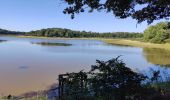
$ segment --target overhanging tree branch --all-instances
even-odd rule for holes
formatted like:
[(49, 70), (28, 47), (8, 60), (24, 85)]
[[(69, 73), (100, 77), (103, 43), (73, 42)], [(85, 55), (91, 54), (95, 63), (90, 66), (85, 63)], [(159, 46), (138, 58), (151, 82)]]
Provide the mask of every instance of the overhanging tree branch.
[[(75, 14), (81, 13), (88, 10), (89, 12), (93, 12), (95, 10), (99, 11), (104, 10), (104, 11), (113, 13), (113, 15), (119, 18), (123, 18), (122, 19), (129, 17), (133, 17), (132, 18), (137, 20), (139, 24), (140, 23), (144, 21), (147, 21), (148, 23), (149, 24), (153, 22), (155, 20), (164, 19), (168, 19), (170, 16), (170, 0), (61, 0), (68, 4), (68, 7), (65, 8), (63, 12), (66, 14), (70, 14), (72, 19), (73, 18), (75, 17)], [(139, 5), (144, 7), (140, 8), (142, 9), (136, 10), (135, 7)], [(145, 5), (147, 6), (142, 6)], [(87, 8), (89, 9), (84, 9)]]

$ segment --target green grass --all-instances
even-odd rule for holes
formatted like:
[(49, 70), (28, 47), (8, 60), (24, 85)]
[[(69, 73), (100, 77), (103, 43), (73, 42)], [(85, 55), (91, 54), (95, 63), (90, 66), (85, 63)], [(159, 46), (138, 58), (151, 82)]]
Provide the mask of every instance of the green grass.
[(161, 44), (157, 44), (145, 42), (136, 40), (124, 39), (105, 39), (101, 40), (109, 44), (123, 45), (128, 46), (132, 46), (146, 48), (155, 48), (166, 49), (170, 50), (170, 43)]
[(170, 50), (170, 39), (165, 41), (167, 42), (163, 44), (158, 44), (146, 42), (144, 42), (142, 38), (138, 38), (124, 39), (119, 39), (103, 38), (65, 38), (53, 37), (55, 38), (51, 37), (45, 37), (29, 36), (19, 36), (17, 37), (26, 38), (45, 38), (49, 39), (47, 38), (52, 39), (75, 39), (90, 40), (99, 40), (109, 44), (118, 45), (131, 46), (138, 47), (147, 48), (145, 47), (150, 48), (155, 48), (166, 49)]

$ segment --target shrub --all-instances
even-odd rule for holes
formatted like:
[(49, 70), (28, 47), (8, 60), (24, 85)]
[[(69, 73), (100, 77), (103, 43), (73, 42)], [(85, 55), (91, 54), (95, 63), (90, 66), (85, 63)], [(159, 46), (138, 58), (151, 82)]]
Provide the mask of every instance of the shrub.
[(167, 22), (161, 22), (155, 25), (156, 26), (151, 26), (147, 28), (144, 32), (144, 39), (145, 41), (149, 41), (153, 43), (165, 43), (165, 40), (169, 38), (169, 29), (170, 25), (169, 27), (170, 24)]
[[(65, 77), (63, 82), (64, 94), (61, 99), (62, 100), (156, 100), (152, 98), (154, 98), (157, 96), (162, 97), (162, 95), (158, 88), (156, 89), (150, 85), (151, 81), (153, 81), (157, 80), (157, 79), (159, 72), (154, 72), (153, 76), (154, 77), (150, 79), (144, 75), (139, 73), (135, 72), (126, 66), (125, 63), (117, 58), (116, 58), (105, 62), (106, 61), (101, 61), (97, 60), (97, 64), (92, 66), (90, 71), (88, 72), (84, 72), (82, 71), (78, 73), (72, 73), (68, 74), (67, 73), (68, 77)], [(151, 80), (145, 84), (148, 79)]]

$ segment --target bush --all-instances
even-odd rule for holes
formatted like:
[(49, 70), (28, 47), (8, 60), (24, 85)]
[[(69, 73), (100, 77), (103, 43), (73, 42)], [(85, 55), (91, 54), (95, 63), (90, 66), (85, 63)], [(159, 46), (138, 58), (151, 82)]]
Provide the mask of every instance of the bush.
[(145, 30), (144, 33), (144, 40), (148, 41), (153, 38), (155, 37), (157, 32), (156, 31), (158, 30), (154, 29), (157, 27), (153, 26), (151, 26)]
[[(105, 62), (106, 61), (101, 61), (97, 60), (97, 64), (92, 66), (90, 71), (86, 73), (82, 71), (78, 73), (72, 73), (68, 74), (67, 73), (68, 77), (65, 77), (63, 82), (64, 94), (61, 99), (62, 100), (155, 100), (157, 99), (153, 99), (157, 96), (162, 97), (162, 95), (158, 88), (156, 89), (149, 85), (151, 82), (157, 80), (159, 75), (159, 72), (154, 72), (153, 77), (150, 79), (144, 75), (133, 71), (130, 68), (126, 67), (125, 63), (117, 58), (116, 58)], [(148, 79), (151, 80), (145, 84)]]
[(151, 26), (147, 28), (144, 32), (144, 39), (145, 41), (149, 41), (153, 43), (165, 43), (165, 40), (169, 38), (169, 29), (170, 25), (169, 27), (170, 24), (167, 22), (162, 22), (155, 25), (156, 26)]

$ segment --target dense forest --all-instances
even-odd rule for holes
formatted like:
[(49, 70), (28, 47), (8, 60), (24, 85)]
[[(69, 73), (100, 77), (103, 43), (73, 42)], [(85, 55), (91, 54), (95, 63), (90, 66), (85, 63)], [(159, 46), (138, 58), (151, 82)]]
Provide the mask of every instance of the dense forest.
[(144, 32), (144, 36), (143, 39), (148, 42), (157, 43), (165, 43), (169, 38), (170, 40), (170, 22), (162, 22), (158, 23), (156, 25), (152, 25), (147, 28)]
[(143, 37), (143, 34), (137, 33), (122, 32), (104, 33), (93, 32), (79, 31), (74, 31), (69, 29), (53, 28), (49, 28), (47, 29), (43, 29), (34, 31), (26, 32), (19, 32), (4, 30), (1, 29), (0, 32), (1, 35), (19, 35), (34, 36), (50, 37), (58, 37), (73, 38), (92, 38), (96, 37), (101, 38), (139, 38)]
[(144, 35), (137, 33), (133, 33), (123, 32), (107, 33), (101, 33), (93, 32), (79, 31), (75, 31), (67, 29), (54, 28), (50, 28), (48, 29), (44, 29), (36, 31), (32, 31), (25, 34), (27, 35), (36, 36), (54, 37), (59, 37), (74, 38), (81, 38), (85, 37), (86, 38), (93, 37), (97, 37), (112, 38), (140, 38)]

